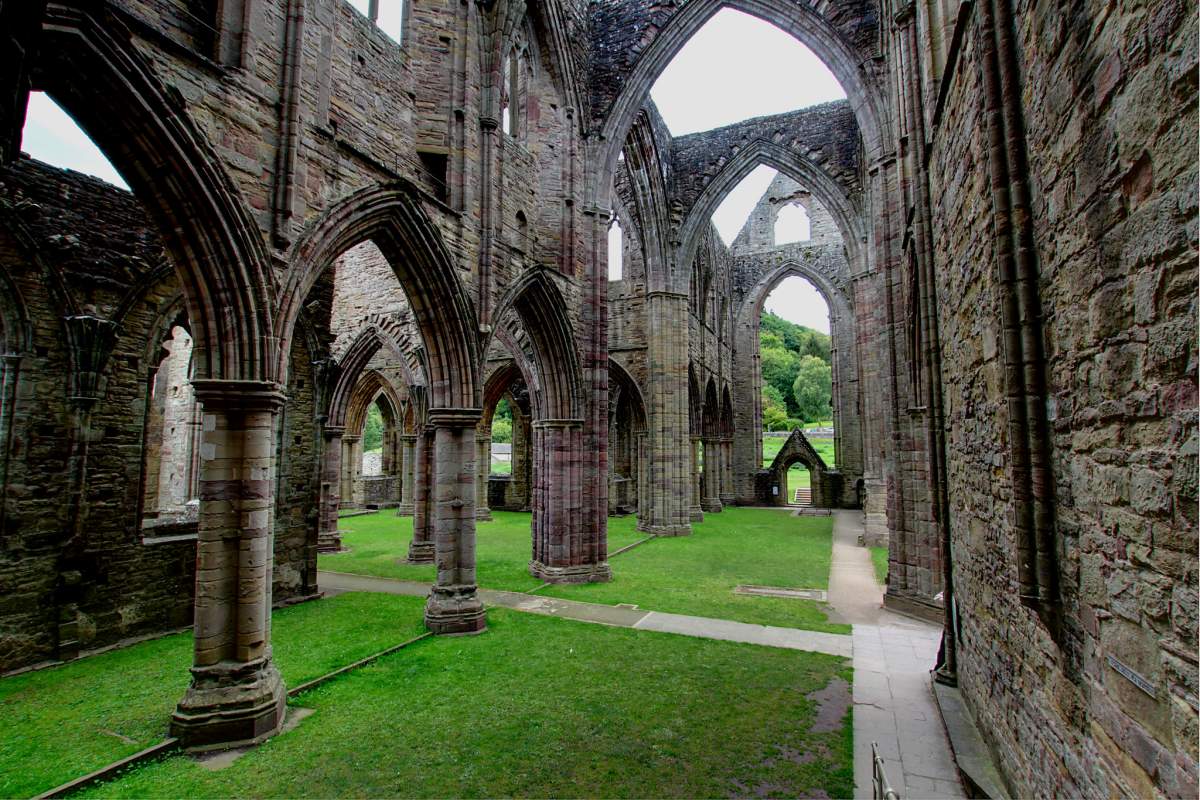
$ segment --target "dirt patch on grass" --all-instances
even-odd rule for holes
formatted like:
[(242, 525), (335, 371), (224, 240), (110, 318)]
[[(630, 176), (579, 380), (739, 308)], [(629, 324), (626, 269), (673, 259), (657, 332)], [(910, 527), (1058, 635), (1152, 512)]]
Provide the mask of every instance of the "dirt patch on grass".
[(835, 676), (824, 688), (808, 694), (807, 698), (815, 703), (816, 720), (810, 730), (814, 733), (832, 732), (840, 729), (847, 711), (852, 704), (851, 687), (845, 680)]

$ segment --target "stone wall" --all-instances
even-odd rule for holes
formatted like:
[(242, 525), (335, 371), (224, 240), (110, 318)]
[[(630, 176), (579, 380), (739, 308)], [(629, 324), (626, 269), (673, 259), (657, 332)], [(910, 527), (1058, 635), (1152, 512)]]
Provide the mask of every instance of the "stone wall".
[[(19, 361), (13, 405), (3, 475), (3, 531), (0, 535), (0, 671), (155, 631), (189, 625), (195, 565), (195, 516), (187, 511), (171, 515), (172, 524), (147, 524), (148, 499), (163, 508), (162, 476), (146, 453), (147, 443), (165, 449), (163, 441), (145, 443), (150, 384), (179, 321), (186, 325), (179, 284), (137, 202), (126, 192), (89, 177), (23, 159), (0, 171), (3, 202), (18, 213), (0, 229), (0, 265), (15, 291), (0, 294), (6, 313), (20, 309), (30, 322), (30, 346)], [(294, 354), (285, 432), (281, 438), (280, 487), (276, 519), (275, 601), (282, 602), (315, 591), (315, 517), (312, 513), (314, 416), (307, 354), (299, 343)], [(80, 398), (79, 373), (88, 344), (101, 347), (92, 396)], [(186, 358), (158, 387), (180, 389), (167, 402), (189, 406)], [(111, 324), (116, 334), (107, 347), (70, 329), (94, 319), (93, 332)], [(191, 426), (177, 427), (172, 446), (191, 449)], [(182, 474), (167, 482), (178, 489)]]
[[(965, 696), (1017, 794), (1043, 796), (1196, 796), (1197, 619), (1196, 34), (1194, 8), (1175, 3), (1023, 3), (1015, 24), (1018, 73), (1001, 73), (1001, 83), (1020, 93), (1041, 306), (1055, 521), (1053, 553), (1061, 600), (1061, 622), (1037, 613), (1019, 599), (1013, 464), (1008, 448), (1011, 409), (1005, 402), (1005, 330), (992, 223), (998, 214), (989, 184), (987, 63), (988, 32), (978, 8), (960, 22), (961, 51), (946, 70), (947, 96), (932, 147), (930, 190), (937, 204), (934, 237), (943, 348), (950, 511), (957, 606), (961, 627), (958, 674)], [(1146, 679), (1142, 689), (1127, 671)]]

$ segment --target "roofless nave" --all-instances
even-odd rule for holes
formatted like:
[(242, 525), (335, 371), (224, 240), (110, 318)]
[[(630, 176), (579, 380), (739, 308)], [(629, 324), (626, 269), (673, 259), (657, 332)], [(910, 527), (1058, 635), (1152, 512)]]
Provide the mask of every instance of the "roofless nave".
[[(408, 561), (437, 564), (423, 618), (434, 634), (484, 631), (488, 615), (476, 588), (476, 525), (496, 508), (531, 510), (530, 573), (550, 585), (609, 581), (608, 513), (636, 510), (640, 532), (685, 537), (705, 514), (771, 501), (772, 475), (763, 470), (758, 322), (766, 294), (791, 274), (807, 278), (829, 303), (837, 463), (812, 465), (814, 501), (860, 512), (867, 540), (888, 545), (887, 606), (945, 621), (937, 679), (957, 685), (1010, 789), (1020, 795), (1197, 794), (1196, 22), (1185, 2), (956, 0), (411, 1), (397, 31), (395, 0), (370, 0), (367, 18), (342, 0), (109, 0), (2, 3), (0, 167), (0, 670), (13, 670), (195, 622), (192, 679), (169, 724), (189, 746), (268, 738), (281, 726), (287, 689), (272, 658), (271, 607), (319, 596), (317, 551), (338, 548), (338, 509), (368, 502), (357, 468), (368, 407), (384, 409), (384, 467), (414, 528)], [(673, 138), (648, 96), (653, 82), (695, 32), (725, 7), (769, 21), (811, 48), (842, 84), (848, 99)], [(23, 157), (21, 135), (30, 91), (46, 92), (82, 126), (129, 183), (131, 195)], [(710, 223), (714, 209), (759, 164), (781, 174), (737, 241), (726, 246)], [(502, 398), (513, 417), (513, 477), (489, 482), (490, 430)], [(767, 233), (785, 205), (802, 204), (813, 224), (809, 241), (777, 246)], [(608, 281), (608, 231), (619, 220), (622, 278)]]

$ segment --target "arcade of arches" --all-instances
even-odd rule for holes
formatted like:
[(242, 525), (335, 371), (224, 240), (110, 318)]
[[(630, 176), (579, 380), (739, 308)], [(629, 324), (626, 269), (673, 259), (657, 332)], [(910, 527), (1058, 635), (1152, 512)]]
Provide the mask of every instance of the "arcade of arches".
[[(286, 691), (271, 658), (270, 608), (319, 596), (317, 552), (339, 550), (338, 513), (366, 505), (414, 519), (408, 561), (438, 565), (424, 620), (435, 634), (483, 631), (488, 616), (476, 589), (475, 526), (495, 509), (531, 511), (530, 572), (547, 583), (608, 581), (607, 516), (634, 513), (644, 534), (686, 537), (695, 522), (732, 505), (769, 505), (780, 478), (763, 467), (759, 320), (765, 298), (787, 276), (805, 277), (830, 306), (836, 459), (828, 465), (796, 443), (819, 505), (861, 511), (865, 539), (888, 546), (887, 606), (945, 620), (937, 677), (957, 684), (1008, 784), (1020, 795), (1196, 795), (1197, 667), (1196, 22), (1186, 2), (855, 0), (851, 2), (582, 0), (407, 3), (397, 42), (343, 0), (233, 0), (221, 3), (46, 0), (0, 4), (0, 355), (0, 672), (195, 622), (193, 679), (171, 722), (189, 745), (258, 740), (278, 730)], [(673, 138), (648, 95), (655, 78), (692, 33), (723, 6), (774, 22), (822, 57), (849, 99)], [(45, 91), (74, 118), (126, 178), (130, 193), (20, 153), (29, 92)], [(729, 246), (710, 219), (731, 189), (759, 164), (779, 172)], [(493, 415), (502, 400), (512, 414), (511, 473), (491, 476)], [(777, 244), (776, 221), (803, 208), (807, 238)], [(368, 417), (382, 421), (381, 452), (365, 471), (362, 441)], [(610, 281), (609, 241), (623, 251)]]

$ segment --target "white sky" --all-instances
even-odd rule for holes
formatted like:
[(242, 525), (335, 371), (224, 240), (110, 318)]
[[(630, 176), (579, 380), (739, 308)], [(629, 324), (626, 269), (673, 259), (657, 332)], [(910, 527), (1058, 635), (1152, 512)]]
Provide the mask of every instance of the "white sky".
[(830, 333), (830, 326), (828, 308), (824, 299), (811, 283), (799, 276), (790, 276), (782, 281), (768, 297), (764, 304), (764, 311), (770, 311), (791, 322), (826, 333)]
[(722, 9), (715, 14), (684, 46), (664, 70), (653, 87), (650, 94), (674, 136), (712, 129), (753, 117), (778, 113), (845, 98), (843, 89), (827, 67), (805, 46), (792, 36), (769, 23), (736, 10)]
[(30, 98), (22, 140), (21, 149), (36, 159), (55, 166), (71, 169), (97, 177), (111, 184), (127, 189), (127, 185), (120, 175), (86, 134), (78, 126), (73, 119), (43, 92), (32, 92)]

